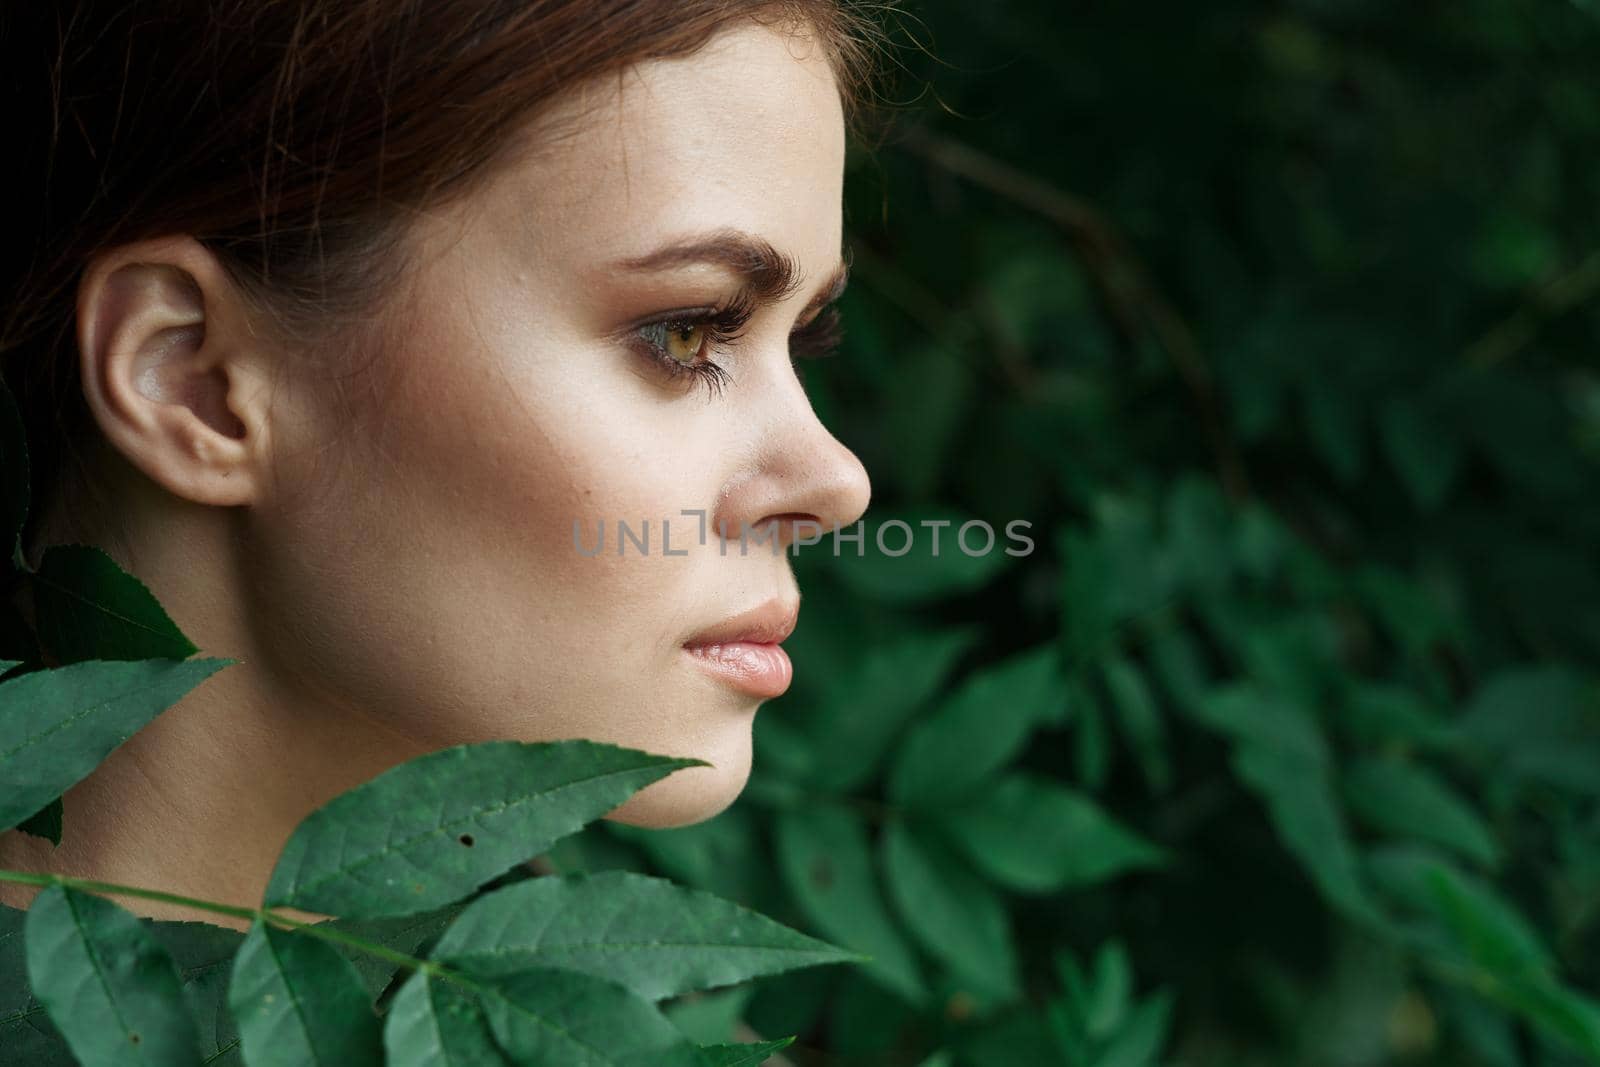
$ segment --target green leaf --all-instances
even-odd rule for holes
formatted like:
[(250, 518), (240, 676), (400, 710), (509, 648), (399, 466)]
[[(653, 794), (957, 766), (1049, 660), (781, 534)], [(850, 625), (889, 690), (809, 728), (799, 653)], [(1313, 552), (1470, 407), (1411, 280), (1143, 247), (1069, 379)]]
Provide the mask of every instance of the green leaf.
[(28, 977), (33, 989), (78, 1059), (87, 1067), (126, 1067), (137, 1064), (153, 1067), (181, 1067), (201, 1064), (198, 1038), (173, 960), (138, 918), (104, 898), (53, 885), (41, 892), (29, 906), (25, 928)]
[(1420, 509), (1426, 511), (1435, 510), (1444, 502), (1461, 468), (1463, 457), (1462, 442), (1441, 423), (1408, 398), (1399, 395), (1386, 402), (1380, 412), (1379, 425), (1382, 445), (1392, 467)]
[(0, 905), (0, 1047), (13, 1062), (31, 1067), (78, 1067), (60, 1033), (50, 1021), (44, 1007), (33, 995), (27, 983), (24, 929), (27, 911)]
[(483, 883), (612, 810), (633, 793), (683, 767), (704, 766), (703, 761), (659, 756), (590, 741), (530, 742), (497, 741), (455, 746), (414, 758), (333, 799), (300, 823), (282, 852), (266, 891), (266, 904), (352, 918), (399, 916), (436, 908), (468, 896)]
[(1365, 461), (1364, 423), (1360, 408), (1351, 402), (1346, 395), (1329, 388), (1328, 383), (1318, 379), (1307, 380), (1301, 395), (1310, 440), (1322, 460), (1339, 480), (1347, 484), (1354, 483), (1362, 473)]
[(1151, 666), (1160, 685), (1175, 707), (1190, 715), (1212, 687), (1211, 677), (1194, 638), (1185, 626), (1169, 625), (1158, 628), (1150, 640)]
[(245, 936), (236, 930), (203, 922), (140, 920), (174, 960), (200, 1041), (200, 1048), (209, 1067), (222, 1063), (242, 1063), (236, 1025), (228, 1005), (227, 996), (235, 955)]
[(651, 1000), (809, 966), (852, 961), (855, 956), (711, 894), (640, 874), (612, 871), (592, 875), (544, 876), (501, 888), (474, 901), (440, 938), (431, 956), (476, 974), (500, 975), (542, 966), (559, 967), (611, 980)]
[(245, 1057), (251, 1067), (301, 1067), (305, 1065), (354, 1066), (380, 1063), (380, 1027), (360, 978), (353, 965), (328, 944), (312, 936), (273, 928), (258, 919), (235, 957), (228, 1002), (237, 1024)]
[(677, 881), (710, 891), (726, 899), (749, 901), (758, 888), (770, 884), (770, 868), (761, 855), (760, 835), (763, 831), (749, 805), (735, 805), (710, 820), (688, 826), (665, 829), (631, 826), (614, 822), (604, 824), (608, 833), (640, 847), (659, 871)]
[(228, 659), (200, 659), (187, 661), (153, 660), (130, 662), (92, 661), (50, 670), (35, 671), (0, 682), (0, 827), (14, 827), (88, 775), (116, 747), (217, 670), (234, 662)]
[(1366, 891), (1333, 786), (1328, 745), (1316, 720), (1297, 700), (1274, 696), (1247, 682), (1208, 693), (1191, 711), (1205, 723), (1234, 737), (1233, 774), (1263, 800), (1279, 837), (1329, 901), (1357, 920), (1379, 921)]
[(4, 537), (0, 549), (0, 566), (10, 565), (20, 545), (19, 538), (28, 517), (31, 490), (26, 431), (13, 395), (4, 382), (0, 380), (0, 478), (3, 482), (3, 493), (0, 497), (0, 537)]
[(1406, 686), (1383, 682), (1362, 681), (1352, 686), (1346, 694), (1345, 704), (1333, 724), (1347, 735), (1368, 747), (1386, 747), (1396, 742), (1428, 749), (1448, 748), (1456, 742), (1456, 736), (1449, 722), (1422, 697)]
[(1524, 974), (1533, 971), (1548, 971), (1554, 962), (1550, 951), (1533, 925), (1490, 885), (1461, 871), (1449, 861), (1419, 846), (1393, 846), (1373, 851), (1367, 863), (1380, 886), (1412, 910), (1432, 919), (1457, 951), (1492, 974)]
[(1129, 871), (1161, 865), (1167, 860), (1164, 851), (1117, 822), (1083, 794), (1031, 773), (1013, 773), (968, 805), (943, 817), (942, 826), (980, 869), (1002, 884), (1021, 892), (1050, 892), (1104, 881)]
[(1394, 760), (1367, 759), (1351, 767), (1344, 779), (1345, 794), (1352, 811), (1377, 829), (1438, 843), (1492, 868), (1498, 861), (1499, 853), (1491, 832), (1470, 804), (1430, 771), (1416, 764)]
[(510, 1063), (495, 1044), (477, 997), (453, 981), (417, 970), (401, 985), (383, 1022), (383, 1035), (386, 1067), (510, 1067)]
[(49, 547), (32, 579), (39, 637), (62, 664), (94, 660), (186, 659), (198, 651), (141, 581), (121, 569), (105, 552), (95, 547), (75, 544)]
[(1170, 993), (1156, 993), (1141, 1003), (1128, 1020), (1126, 1024), (1093, 1060), (1093, 1067), (1154, 1067), (1166, 1042), (1172, 1014), (1173, 999)]
[(759, 1067), (775, 1054), (793, 1043), (795, 1038), (791, 1037), (747, 1044), (729, 1044), (701, 1046), (699, 1050), (703, 1067)]
[(1016, 756), (1036, 727), (1062, 719), (1068, 699), (1059, 666), (1059, 651), (1052, 642), (972, 674), (933, 714), (924, 718), (909, 734), (892, 766), (887, 783), (891, 799), (908, 806), (939, 806), (956, 802)]
[(1083, 1005), (1084, 1027), (1088, 1037), (1098, 1040), (1108, 1037), (1120, 1029), (1127, 1018), (1133, 1000), (1133, 976), (1131, 964), (1125, 949), (1119, 942), (1108, 942), (1102, 945), (1095, 958), (1092, 982), (1086, 992)]
[(1111, 759), (1111, 744), (1107, 716), (1093, 690), (1078, 677), (1070, 677), (1068, 683), (1070, 706), (1077, 708), (1076, 727), (1073, 733), (1073, 767), (1077, 782), (1092, 793), (1103, 788), (1110, 771)]
[(1600, 688), (1585, 676), (1561, 664), (1505, 670), (1489, 679), (1473, 698), (1457, 724), (1462, 737), (1496, 767), (1517, 778), (1577, 791), (1591, 796), (1600, 795)]
[(1192, 711), (1201, 722), (1233, 737), (1236, 741), (1249, 742), (1286, 761), (1323, 767), (1329, 764), (1327, 744), (1315, 719), (1293, 700), (1268, 695), (1265, 691), (1249, 683), (1238, 683), (1213, 690)]
[(945, 963), (960, 980), (972, 982), (981, 993), (1007, 1000), (1020, 996), (1018, 964), (1010, 923), (1003, 899), (946, 849), (897, 821), (887, 827), (881, 844), (883, 867), (889, 895), (907, 926), (931, 955)]
[(867, 650), (852, 671), (829, 683), (824, 701), (807, 713), (808, 732), (827, 755), (815, 768), (815, 782), (825, 789), (843, 791), (856, 788), (869, 779), (905, 722), (941, 688), (958, 658), (970, 648), (978, 635), (974, 629), (963, 627), (891, 641)]
[(555, 1064), (569, 1067), (699, 1067), (700, 1053), (652, 1004), (624, 988), (586, 974), (555, 969), (538, 969), (482, 981), (481, 1003), (492, 1033), (503, 1050), (518, 1063)]
[[(421, 956), (423, 947), (434, 940), (465, 907), (464, 903), (457, 902), (439, 909), (412, 915), (379, 919), (331, 919), (318, 924), (410, 956)], [(356, 969), (371, 1001), (375, 1002), (392, 983), (397, 971), (397, 965), (363, 950), (334, 943), (332, 947), (347, 959)]]
[(1142, 672), (1134, 663), (1122, 656), (1113, 654), (1102, 659), (1101, 666), (1106, 687), (1116, 719), (1134, 754), (1146, 783), (1155, 791), (1162, 792), (1169, 788), (1172, 778), (1172, 768), (1167, 750), (1166, 731), (1155, 697)]
[(839, 805), (819, 802), (806, 808), (779, 812), (774, 828), (776, 850), (783, 879), (804, 914), (826, 935), (846, 947), (873, 957), (862, 968), (876, 980), (911, 1003), (920, 1003), (926, 993), (914, 956), (885, 908), (875, 875), (866, 828), (860, 818)]
[(16, 829), (29, 834), (49, 841), (54, 845), (59, 846), (61, 840), (64, 809), (62, 798), (58, 796), (25, 820), (17, 825)]
[(1313, 760), (1298, 758), (1260, 743), (1246, 741), (1235, 745), (1231, 762), (1236, 776), (1264, 800), (1278, 836), (1329, 901), (1353, 918), (1372, 923), (1380, 921), (1362, 880), (1357, 859), (1325, 765)]
[(1600, 1003), (1590, 996), (1563, 985), (1551, 975), (1540, 973), (1499, 978), (1489, 983), (1484, 991), (1490, 998), (1508, 1007), (1563, 1044), (1580, 1052), (1591, 1062), (1600, 1061)]

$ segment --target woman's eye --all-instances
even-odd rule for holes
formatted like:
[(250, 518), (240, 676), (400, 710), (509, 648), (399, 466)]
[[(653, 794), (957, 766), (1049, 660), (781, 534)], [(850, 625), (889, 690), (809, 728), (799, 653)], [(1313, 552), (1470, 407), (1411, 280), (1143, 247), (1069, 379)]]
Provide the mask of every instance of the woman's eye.
[(686, 323), (667, 327), (664, 347), (668, 355), (680, 363), (692, 364), (704, 346), (706, 328), (701, 324), (690, 324)]

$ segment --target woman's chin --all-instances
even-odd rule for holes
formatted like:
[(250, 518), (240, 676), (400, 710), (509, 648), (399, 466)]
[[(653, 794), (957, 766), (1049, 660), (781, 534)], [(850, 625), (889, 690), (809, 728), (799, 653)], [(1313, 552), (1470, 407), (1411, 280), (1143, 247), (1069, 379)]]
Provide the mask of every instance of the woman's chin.
[(686, 826), (701, 822), (720, 814), (736, 800), (747, 782), (750, 768), (749, 751), (747, 746), (741, 755), (732, 752), (722, 759), (707, 759), (713, 766), (684, 768), (640, 791), (605, 817), (612, 821), (646, 828), (663, 829)]

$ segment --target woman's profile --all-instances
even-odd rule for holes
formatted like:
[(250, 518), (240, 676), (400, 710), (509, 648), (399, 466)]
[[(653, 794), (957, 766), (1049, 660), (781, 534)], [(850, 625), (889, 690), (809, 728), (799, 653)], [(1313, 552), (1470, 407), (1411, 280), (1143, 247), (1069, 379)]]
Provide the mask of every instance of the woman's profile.
[[(269, 0), (111, 4), (84, 0), (7, 14), (4, 48), (16, 92), (23, 233), (5, 248), (4, 374), (28, 421), (37, 496), (23, 545), (30, 560), (54, 543), (95, 544), (142, 580), (204, 653), (237, 660), (129, 740), (67, 796), (61, 846), (16, 832), (0, 835), (0, 868), (64, 873), (254, 907), (290, 831), (319, 804), (411, 757), (465, 741), (584, 738), (708, 761), (643, 790), (611, 817), (658, 828), (703, 820), (727, 807), (747, 781), (754, 712), (789, 683), (779, 641), (796, 623), (800, 595), (785, 551), (803, 525), (851, 526), (869, 503), (867, 472), (814, 415), (793, 361), (831, 343), (830, 304), (844, 285), (841, 196), (847, 128), (865, 77), (870, 26), (835, 0), (497, 0), (433, 5), (407, 0)], [(192, 918), (182, 909), (128, 901), (145, 916)], [(34, 891), (6, 884), (0, 902), (25, 906)]]

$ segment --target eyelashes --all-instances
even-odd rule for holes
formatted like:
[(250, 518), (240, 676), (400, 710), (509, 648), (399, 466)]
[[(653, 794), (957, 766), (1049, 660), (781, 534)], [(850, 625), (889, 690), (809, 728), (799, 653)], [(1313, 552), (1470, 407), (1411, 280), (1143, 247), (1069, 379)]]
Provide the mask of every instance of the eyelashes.
[[(731, 380), (728, 370), (710, 357), (709, 351), (731, 347), (740, 338), (758, 307), (748, 293), (741, 293), (724, 305), (675, 311), (636, 328), (630, 336), (638, 348), (671, 379), (704, 386), (711, 397), (716, 398)], [(829, 305), (820, 311), (811, 321), (791, 332), (789, 342), (791, 361), (834, 355), (842, 337), (838, 307)]]

